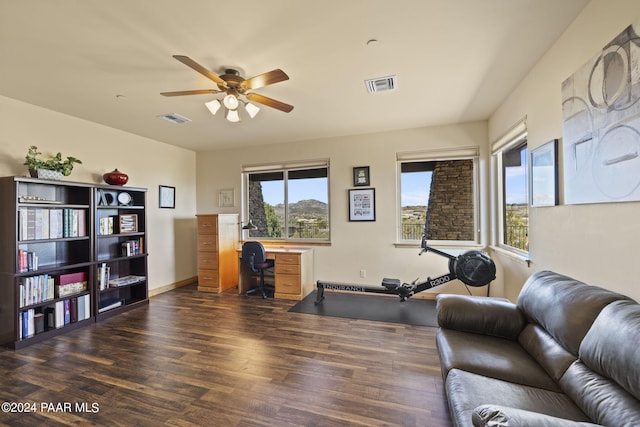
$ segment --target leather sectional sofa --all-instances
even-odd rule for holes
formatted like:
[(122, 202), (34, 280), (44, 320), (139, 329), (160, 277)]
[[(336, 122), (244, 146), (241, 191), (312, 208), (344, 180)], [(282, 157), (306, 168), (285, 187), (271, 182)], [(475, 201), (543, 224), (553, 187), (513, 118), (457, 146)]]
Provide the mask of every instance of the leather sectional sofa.
[(602, 425), (615, 427), (640, 425), (640, 305), (626, 296), (580, 282), (552, 271), (536, 272), (527, 280), (515, 304), (502, 299), (441, 294), (437, 298), (438, 322), (437, 344), (450, 412), (455, 426), (577, 426)]

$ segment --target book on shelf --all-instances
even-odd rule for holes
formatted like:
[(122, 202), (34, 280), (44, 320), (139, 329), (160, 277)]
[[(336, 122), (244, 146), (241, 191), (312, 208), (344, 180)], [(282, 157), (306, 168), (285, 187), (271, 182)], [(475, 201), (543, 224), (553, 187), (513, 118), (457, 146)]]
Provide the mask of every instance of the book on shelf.
[(36, 253), (31, 251), (27, 251), (22, 249), (18, 249), (18, 272), (22, 273), (23, 272), (34, 271), (38, 270), (39, 264), (39, 259)]
[(142, 253), (142, 244), (143, 238), (133, 240), (128, 240), (121, 243), (122, 255), (125, 256), (129, 256), (138, 255)]
[(99, 220), (99, 235), (110, 235), (114, 233), (114, 217), (110, 216), (108, 217), (101, 217)]
[(98, 280), (99, 290), (104, 290), (108, 288), (109, 287), (110, 271), (110, 267), (106, 263), (102, 263), (98, 268), (98, 275), (97, 273)]
[(41, 312), (39, 312), (34, 314), (34, 328), (35, 334), (39, 333), (44, 332), (45, 328), (44, 323), (44, 314)]
[(87, 289), (87, 279), (88, 275), (86, 271), (79, 271), (81, 272), (68, 273), (55, 276), (55, 293), (56, 297), (63, 297), (79, 293)]
[(106, 298), (108, 299), (101, 300), (100, 303), (98, 311), (100, 313), (119, 307), (124, 305), (124, 299), (118, 298)]
[(49, 226), (50, 230), (49, 234), (51, 239), (58, 239), (64, 237), (63, 232), (63, 210), (58, 208), (49, 210)]
[(65, 299), (64, 301), (63, 299), (63, 312), (64, 324), (66, 325), (71, 323), (71, 306), (70, 301), (69, 299)]
[(18, 233), (19, 240), (23, 241), (30, 240), (42, 240), (75, 237), (83, 237), (87, 236), (87, 228), (86, 221), (87, 211), (84, 209), (62, 208), (42, 208), (20, 207), (18, 213), (18, 218), (19, 222)]
[(142, 282), (146, 280), (146, 276), (130, 275), (116, 278), (109, 280), (109, 287), (117, 287), (124, 286), (137, 283)]
[(21, 308), (29, 305), (41, 303), (55, 298), (55, 291), (54, 278), (45, 273), (44, 275), (31, 276), (21, 278), (19, 284), (19, 307)]

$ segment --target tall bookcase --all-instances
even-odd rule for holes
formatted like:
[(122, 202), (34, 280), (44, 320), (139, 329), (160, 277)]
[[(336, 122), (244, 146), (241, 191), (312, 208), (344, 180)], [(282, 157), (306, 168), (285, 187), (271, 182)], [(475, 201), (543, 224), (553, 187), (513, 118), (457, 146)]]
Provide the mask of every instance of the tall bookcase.
[(130, 187), (95, 186), (95, 229), (95, 258), (96, 265), (95, 312), (97, 320), (114, 315), (126, 310), (148, 303), (146, 225), (146, 189)]
[[(20, 177), (3, 177), (0, 181), (0, 342), (14, 348), (20, 348), (91, 323), (102, 318), (148, 302), (147, 277), (147, 258), (145, 246), (145, 212), (146, 190), (140, 188), (104, 186), (85, 183), (44, 180)], [(100, 234), (100, 218), (114, 215), (115, 232), (107, 237)], [(109, 266), (109, 280), (102, 272)], [(110, 202), (103, 206), (102, 199)], [(108, 309), (102, 310), (110, 300)]]

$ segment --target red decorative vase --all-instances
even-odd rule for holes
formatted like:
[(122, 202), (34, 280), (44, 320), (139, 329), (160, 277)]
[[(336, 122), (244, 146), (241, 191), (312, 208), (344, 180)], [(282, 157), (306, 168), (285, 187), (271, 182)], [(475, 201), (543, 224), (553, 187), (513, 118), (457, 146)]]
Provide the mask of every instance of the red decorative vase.
[(103, 175), (103, 178), (105, 182), (111, 185), (118, 185), (122, 186), (128, 182), (128, 175), (121, 172), (116, 169), (110, 172)]

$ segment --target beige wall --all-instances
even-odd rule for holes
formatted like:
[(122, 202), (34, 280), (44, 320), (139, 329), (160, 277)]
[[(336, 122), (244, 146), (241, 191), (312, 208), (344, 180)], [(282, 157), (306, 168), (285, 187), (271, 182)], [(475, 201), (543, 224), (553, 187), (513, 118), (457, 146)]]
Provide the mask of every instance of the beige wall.
[[(486, 121), (448, 126), (413, 129), (383, 133), (342, 137), (286, 144), (201, 153), (197, 157), (197, 187), (198, 213), (241, 213), (241, 166), (273, 162), (312, 159), (330, 159), (330, 192), (332, 243), (330, 247), (318, 247), (315, 251), (315, 279), (379, 285), (383, 277), (395, 277), (405, 281), (411, 281), (419, 277), (423, 280), (430, 276), (434, 277), (447, 272), (447, 260), (431, 253), (418, 257), (418, 248), (397, 248), (394, 244), (396, 240), (397, 195), (396, 152), (414, 151), (456, 146), (480, 146), (484, 160), (487, 156), (487, 132)], [(352, 168), (356, 166), (370, 166), (371, 184), (376, 190), (376, 222), (348, 222), (347, 190), (352, 187)], [(236, 203), (235, 208), (218, 208), (218, 191), (227, 188), (235, 189)], [(445, 287), (451, 292), (467, 292), (457, 281)], [(483, 183), (486, 186), (487, 161), (482, 161), (480, 166)], [(367, 277), (363, 279), (359, 275), (361, 268), (367, 271)], [(482, 207), (488, 205), (483, 199)], [(482, 228), (486, 231), (486, 221)], [(444, 286), (437, 289), (443, 292)]]
[[(77, 166), (66, 180), (83, 182), (102, 183), (102, 174), (117, 168), (129, 175), (128, 185), (148, 188), (147, 199), (148, 203), (147, 220), (149, 263), (149, 286), (151, 290), (195, 276), (195, 173), (194, 169), (195, 153), (73, 117), (0, 96), (0, 176), (25, 176), (24, 157), (29, 146), (36, 145), (44, 154), (54, 154), (59, 151), (65, 156), (73, 156), (82, 160), (83, 164)], [(159, 184), (176, 186), (176, 209), (158, 209), (158, 188)]]
[[(503, 264), (509, 285), (505, 292), (512, 300), (519, 292), (521, 283), (535, 270), (549, 269), (626, 294), (640, 301), (640, 290), (637, 268), (636, 241), (640, 235), (640, 202), (579, 205), (563, 205), (562, 197), (558, 207), (532, 209), (530, 231), (531, 266), (498, 253), (493, 256)], [(494, 140), (526, 114), (529, 133), (529, 147), (534, 148), (554, 138), (562, 138), (561, 83), (595, 55), (624, 28), (640, 19), (640, 3), (636, 0), (622, 0), (594, 1), (589, 3), (585, 9), (510, 96), (491, 117), (489, 123), (489, 139)]]

